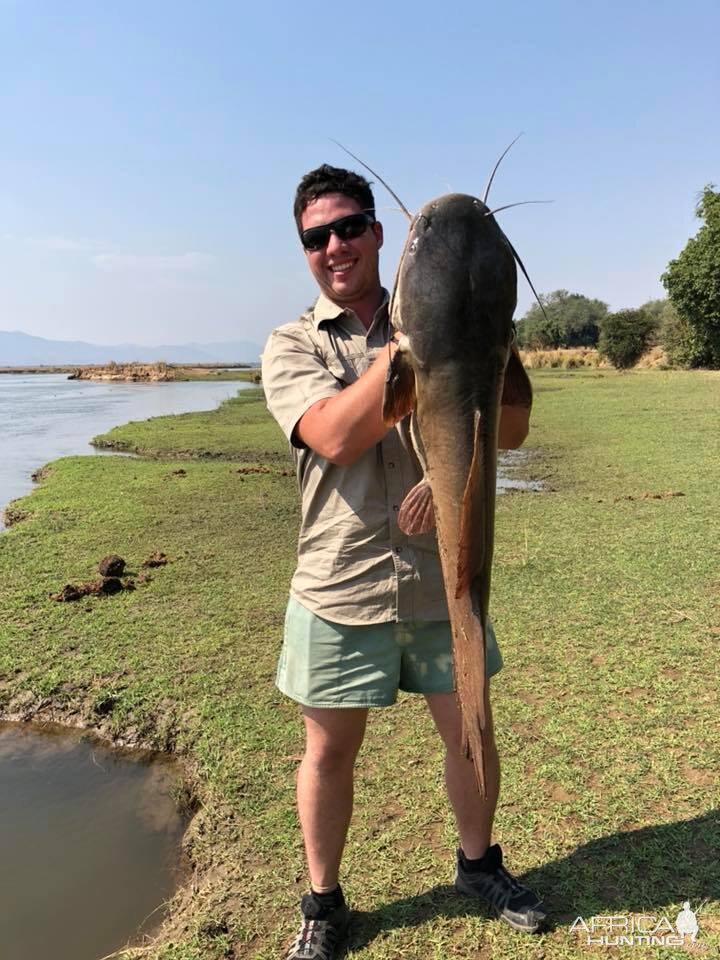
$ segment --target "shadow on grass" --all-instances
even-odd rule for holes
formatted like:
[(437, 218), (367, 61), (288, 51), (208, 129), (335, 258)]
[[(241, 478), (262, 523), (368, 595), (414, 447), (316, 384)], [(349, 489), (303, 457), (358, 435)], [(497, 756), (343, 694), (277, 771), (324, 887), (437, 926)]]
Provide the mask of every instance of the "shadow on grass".
[[(690, 900), (694, 905), (706, 899), (720, 899), (720, 811), (715, 810), (690, 820), (647, 827), (593, 840), (579, 847), (567, 856), (532, 869), (519, 879), (542, 895), (549, 915), (548, 929), (570, 925), (577, 917), (629, 912), (661, 914), (668, 904)], [(356, 950), (367, 945), (383, 932), (397, 928), (419, 925), (436, 917), (489, 916), (488, 910), (480, 903), (456, 894), (452, 886), (444, 883), (421, 894), (381, 905), (376, 911), (355, 914), (351, 947)], [(508, 866), (512, 869), (512, 852), (508, 851)]]

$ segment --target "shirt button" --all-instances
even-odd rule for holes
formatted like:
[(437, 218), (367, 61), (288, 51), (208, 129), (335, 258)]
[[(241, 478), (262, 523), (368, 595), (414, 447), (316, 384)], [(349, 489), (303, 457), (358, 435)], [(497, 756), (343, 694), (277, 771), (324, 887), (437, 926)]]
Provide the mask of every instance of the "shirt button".
[(395, 548), (395, 552), (396, 554), (400, 554), (402, 551), (402, 547), (399, 546)]
[(389, 462), (388, 464), (388, 468), (394, 468), (395, 466), (394, 462)]
[(395, 512), (399, 511), (399, 505), (395, 504), (393, 504), (392, 508)]

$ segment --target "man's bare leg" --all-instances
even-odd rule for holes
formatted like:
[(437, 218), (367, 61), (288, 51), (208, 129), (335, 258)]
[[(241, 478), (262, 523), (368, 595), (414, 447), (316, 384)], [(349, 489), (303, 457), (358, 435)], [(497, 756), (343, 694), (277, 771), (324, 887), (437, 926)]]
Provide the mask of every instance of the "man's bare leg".
[(445, 766), (445, 779), (448, 796), (455, 816), (463, 852), (470, 859), (482, 858), (490, 845), (493, 820), (499, 792), (500, 778), (499, 759), (495, 743), (489, 695), (489, 684), (487, 684), (485, 697), (487, 724), (483, 739), (486, 761), (486, 777), (487, 797), (482, 799), (478, 789), (472, 761), (466, 758), (461, 749), (461, 714), (455, 693), (431, 694), (425, 696), (434, 721), (446, 747)]
[(297, 802), (312, 889), (318, 894), (334, 890), (338, 883), (340, 863), (352, 812), (353, 796), (354, 763), (363, 740), (368, 712), (366, 708), (317, 708), (303, 707), (306, 735), (306, 750), (297, 776)]

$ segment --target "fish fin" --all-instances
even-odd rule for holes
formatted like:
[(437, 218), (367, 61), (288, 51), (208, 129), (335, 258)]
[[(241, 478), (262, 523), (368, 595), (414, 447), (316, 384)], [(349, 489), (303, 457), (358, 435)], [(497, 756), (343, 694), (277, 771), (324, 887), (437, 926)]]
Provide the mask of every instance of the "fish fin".
[(532, 389), (530, 381), (519, 354), (517, 347), (513, 344), (511, 348), (505, 372), (501, 404), (504, 405), (525, 407), (530, 409), (532, 405)]
[(399, 349), (395, 354), (388, 368), (384, 389), (382, 416), (384, 423), (388, 426), (392, 426), (412, 411), (415, 405), (415, 373), (406, 351)]
[(405, 534), (409, 536), (430, 532), (435, 527), (435, 519), (432, 490), (428, 479), (423, 479), (408, 492), (401, 505), (398, 517), (398, 526)]
[(481, 415), (476, 411), (476, 418), (473, 454), (463, 497), (457, 563), (455, 598), (459, 599), (468, 591), (473, 580), (483, 567), (486, 553), (485, 534), (485, 505), (482, 497), (477, 496), (477, 492), (481, 487), (484, 470), (483, 429)]

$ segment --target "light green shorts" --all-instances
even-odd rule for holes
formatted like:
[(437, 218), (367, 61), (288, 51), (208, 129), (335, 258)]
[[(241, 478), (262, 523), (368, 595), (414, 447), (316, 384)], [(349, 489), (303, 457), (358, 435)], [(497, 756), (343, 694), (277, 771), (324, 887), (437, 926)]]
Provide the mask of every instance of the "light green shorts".
[[(287, 607), (284, 641), (277, 669), (276, 684), (284, 694), (303, 705), (315, 707), (354, 707), (387, 706), (395, 702), (398, 690), (424, 694), (454, 691), (450, 624), (446, 621), (396, 622), (362, 625), (346, 625), (329, 622), (312, 613), (291, 597)], [(486, 634), (486, 676), (491, 677), (502, 668), (502, 659), (490, 621)]]

